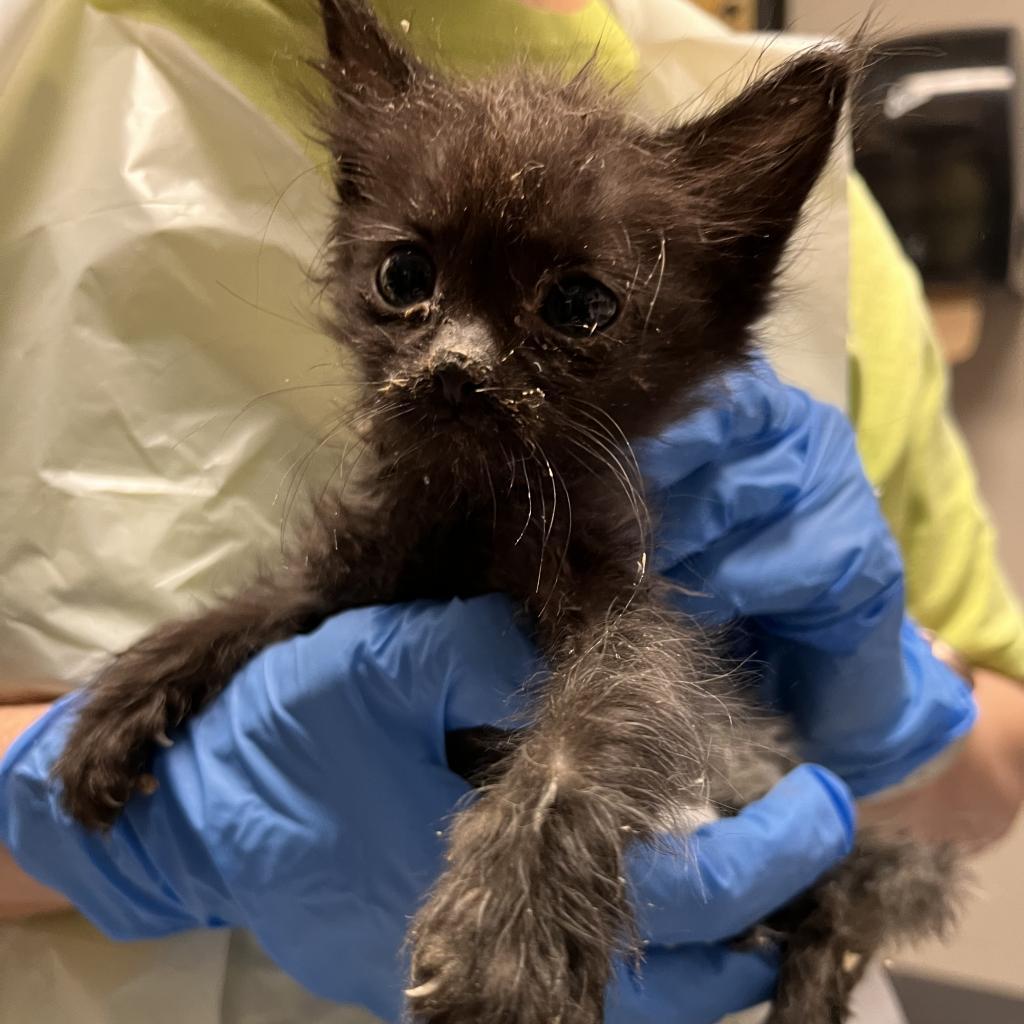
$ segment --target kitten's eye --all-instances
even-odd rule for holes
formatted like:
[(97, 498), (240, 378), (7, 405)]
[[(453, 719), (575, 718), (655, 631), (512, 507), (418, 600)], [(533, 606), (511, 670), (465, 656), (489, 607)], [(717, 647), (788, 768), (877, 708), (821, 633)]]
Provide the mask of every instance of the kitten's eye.
[(392, 250), (383, 261), (377, 272), (377, 288), (384, 301), (395, 308), (404, 309), (429, 300), (434, 293), (436, 274), (433, 262), (423, 250), (413, 246), (402, 246)]
[(610, 325), (618, 313), (618, 299), (608, 288), (593, 278), (580, 274), (566, 275), (554, 283), (543, 300), (539, 314), (552, 327), (566, 334), (580, 336), (591, 334)]

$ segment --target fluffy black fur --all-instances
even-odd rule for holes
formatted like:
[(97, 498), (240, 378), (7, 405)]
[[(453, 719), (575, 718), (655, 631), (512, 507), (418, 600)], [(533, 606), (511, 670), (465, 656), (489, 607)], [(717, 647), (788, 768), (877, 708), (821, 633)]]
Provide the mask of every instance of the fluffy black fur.
[[(107, 828), (140, 783), (156, 742), (217, 695), (252, 654), (347, 607), (385, 601), (506, 591), (534, 620), (553, 673), (539, 690), (533, 726), (499, 742), (501, 761), (452, 828), (448, 868), (414, 920), (409, 1005), (414, 1018), (439, 1024), (597, 1024), (615, 956), (640, 956), (622, 867), (626, 849), (713, 810), (727, 814), (766, 791), (796, 757), (783, 725), (755, 707), (737, 674), (725, 671), (715, 643), (674, 611), (665, 585), (652, 575), (648, 512), (629, 441), (651, 434), (713, 395), (715, 376), (749, 358), (752, 325), (766, 310), (784, 248), (832, 147), (850, 72), (850, 56), (831, 48), (796, 58), (714, 114), (659, 132), (628, 118), (590, 72), (566, 80), (516, 72), (478, 83), (443, 77), (404, 54), (359, 2), (325, 1), (331, 103), (323, 124), (335, 162), (338, 213), (328, 242), (325, 279), (333, 310), (328, 327), (361, 361), (367, 384), (358, 417), (367, 454), (359, 480), (325, 505), (287, 567), (202, 616), (161, 627), (112, 662), (96, 681), (57, 769), (68, 809), (87, 826)], [(771, 923), (786, 944), (774, 1024), (830, 1024), (841, 1019), (858, 966), (885, 942), (941, 931), (949, 921), (957, 868), (947, 851), (865, 838), (849, 861)], [(587, 274), (617, 298), (618, 315), (600, 330), (564, 333), (545, 322), (545, 295), (566, 274)], [(430, 256), (438, 276), (432, 294), (400, 311), (388, 306), (377, 284), (378, 268), (394, 248), (411, 242)], [(766, 752), (768, 724), (780, 741)]]

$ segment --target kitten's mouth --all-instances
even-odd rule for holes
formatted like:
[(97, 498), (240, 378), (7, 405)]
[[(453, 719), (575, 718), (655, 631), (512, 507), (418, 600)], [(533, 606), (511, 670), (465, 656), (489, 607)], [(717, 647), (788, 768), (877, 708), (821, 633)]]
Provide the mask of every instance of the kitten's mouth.
[(524, 418), (533, 415), (544, 399), (544, 393), (537, 387), (522, 388), (494, 381), (491, 376), (476, 372), (474, 366), (446, 364), (442, 366), (432, 366), (405, 376), (393, 377), (379, 395), (389, 409), (389, 420), (399, 432), (439, 432), (461, 447), (497, 437), (516, 434), (522, 430)]

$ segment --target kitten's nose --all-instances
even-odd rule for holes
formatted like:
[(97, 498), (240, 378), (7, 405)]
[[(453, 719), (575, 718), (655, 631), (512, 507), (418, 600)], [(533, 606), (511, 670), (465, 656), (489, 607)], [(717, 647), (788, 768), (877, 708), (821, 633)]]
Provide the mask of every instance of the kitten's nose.
[(449, 363), (438, 370), (435, 375), (443, 397), (452, 405), (460, 405), (471, 395), (476, 391), (476, 383), (464, 367), (455, 363)]
[(476, 393), (479, 385), (486, 380), (496, 357), (493, 340), (484, 324), (474, 319), (459, 321), (445, 319), (430, 344), (429, 363), (440, 396), (453, 407), (462, 405)]

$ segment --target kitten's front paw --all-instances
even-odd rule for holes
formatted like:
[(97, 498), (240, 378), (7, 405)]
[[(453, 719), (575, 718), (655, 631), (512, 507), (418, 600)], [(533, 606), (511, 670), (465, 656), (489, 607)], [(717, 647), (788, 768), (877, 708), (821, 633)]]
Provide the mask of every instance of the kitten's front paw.
[(115, 662), (95, 684), (70, 732), (63, 753), (54, 766), (53, 774), (62, 784), (62, 803), (67, 812), (85, 827), (99, 832), (112, 828), (127, 801), (136, 793), (151, 794), (157, 785), (147, 769), (156, 745), (169, 745), (166, 735), (168, 720), (165, 694), (159, 685), (147, 685), (142, 679), (126, 677), (119, 662)]
[(615, 904), (625, 896), (616, 883), (587, 872), (586, 856), (570, 859), (562, 854), (573, 847), (572, 821), (552, 817), (539, 829), (528, 829), (513, 819), (516, 809), (501, 799), (485, 798), (458, 817), (453, 834), (449, 867), (413, 923), (411, 984), (406, 994), (412, 1020), (433, 1024), (601, 1024), (604, 994), (621, 934), (622, 909)]
[[(574, 982), (568, 944), (564, 938), (565, 922), (547, 921), (539, 924), (516, 915), (516, 896), (512, 893), (502, 894), (488, 886), (478, 886), (454, 875), (444, 878), (444, 890), (424, 908), (416, 924), (411, 987), (405, 991), (410, 1018), (420, 1024), (553, 1024), (600, 1024), (601, 1014), (596, 1005), (589, 1013), (583, 1013), (570, 990)], [(589, 994), (599, 1003), (601, 992)]]

